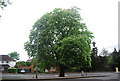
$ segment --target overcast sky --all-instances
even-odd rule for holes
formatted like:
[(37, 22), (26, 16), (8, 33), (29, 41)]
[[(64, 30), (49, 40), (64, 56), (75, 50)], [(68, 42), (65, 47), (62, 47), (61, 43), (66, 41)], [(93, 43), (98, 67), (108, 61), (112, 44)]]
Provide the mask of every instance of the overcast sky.
[(96, 43), (97, 48), (98, 46), (99, 53), (101, 52), (102, 48), (106, 48), (109, 52), (112, 52), (114, 48), (116, 48), (118, 47), (117, 43), (118, 45), (118, 1), (120, 0), (9, 0), (13, 3), (12, 4), (3, 9), (5, 10), (0, 10), (0, 15), (1, 13), (2, 17), (0, 20), (0, 54), (7, 54), (14, 51), (18, 52), (20, 55), (20, 60), (24, 60), (25, 61), (28, 59), (27, 52), (25, 52), (24, 47), (24, 43), (29, 39), (28, 37), (31, 29), (34, 24), (41, 16), (47, 12), (49, 12), (56, 8), (69, 8), (73, 6), (76, 6), (80, 8), (81, 9), (80, 13), (83, 20), (82, 22), (86, 23), (87, 26), (90, 31), (94, 33), (95, 38), (94, 40)]

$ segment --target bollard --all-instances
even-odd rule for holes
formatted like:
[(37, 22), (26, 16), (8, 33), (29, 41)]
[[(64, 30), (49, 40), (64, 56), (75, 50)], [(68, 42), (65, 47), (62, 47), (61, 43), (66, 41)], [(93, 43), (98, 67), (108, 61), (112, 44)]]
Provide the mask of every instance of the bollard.
[(116, 73), (118, 73), (118, 67), (116, 67)]
[(34, 76), (33, 77), (34, 79)]
[(82, 78), (84, 75), (84, 71), (81, 71)]

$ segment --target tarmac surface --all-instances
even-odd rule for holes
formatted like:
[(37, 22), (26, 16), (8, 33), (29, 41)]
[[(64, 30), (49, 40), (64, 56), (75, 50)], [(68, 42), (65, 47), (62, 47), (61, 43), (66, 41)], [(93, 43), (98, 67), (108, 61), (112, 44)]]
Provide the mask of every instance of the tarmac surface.
[[(42, 73), (38, 74), (38, 79), (35, 78), (35, 74), (27, 74), (29, 73), (25, 74), (18, 74), (4, 73), (2, 75), (2, 81), (9, 81), (7, 80), (11, 81), (15, 80), (14, 81), (20, 80), (18, 81), (41, 81), (39, 80), (46, 81), (51, 80), (51, 81), (55, 80), (53, 81), (67, 81), (65, 80), (74, 81), (120, 81), (120, 73), (110, 72), (93, 72), (91, 73), (90, 71), (88, 74), (87, 72), (87, 77), (85, 72), (83, 77), (81, 74), (82, 73), (66, 73), (65, 77), (58, 77), (59, 73), (47, 73), (49, 74), (45, 73)], [(119, 77), (118, 75), (119, 73)]]

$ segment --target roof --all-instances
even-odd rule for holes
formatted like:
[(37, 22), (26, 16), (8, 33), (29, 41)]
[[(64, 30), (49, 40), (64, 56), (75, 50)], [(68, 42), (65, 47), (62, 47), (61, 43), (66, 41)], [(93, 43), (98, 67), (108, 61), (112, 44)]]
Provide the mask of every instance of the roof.
[(19, 66), (16, 68), (21, 69), (29, 69), (33, 67), (31, 66)]
[(15, 60), (7, 55), (0, 55), (0, 61), (15, 61)]
[(31, 62), (32, 60), (33, 59), (29, 59), (25, 62)]
[(16, 63), (24, 62), (26, 61), (19, 61)]

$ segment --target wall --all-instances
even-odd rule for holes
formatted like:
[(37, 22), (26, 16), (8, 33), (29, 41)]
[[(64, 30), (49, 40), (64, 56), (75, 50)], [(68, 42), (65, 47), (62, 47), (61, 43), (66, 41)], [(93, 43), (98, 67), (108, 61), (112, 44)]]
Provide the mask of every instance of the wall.
[(2, 62), (1, 60), (0, 63), (0, 64), (8, 64), (10, 67), (10, 68), (15, 66), (16, 64), (16, 62), (14, 61), (10, 61), (7, 63), (7, 61), (3, 61), (3, 63)]
[(10, 66), (10, 68), (15, 66), (16, 64), (16, 62), (15, 61), (11, 61), (8, 63)]

